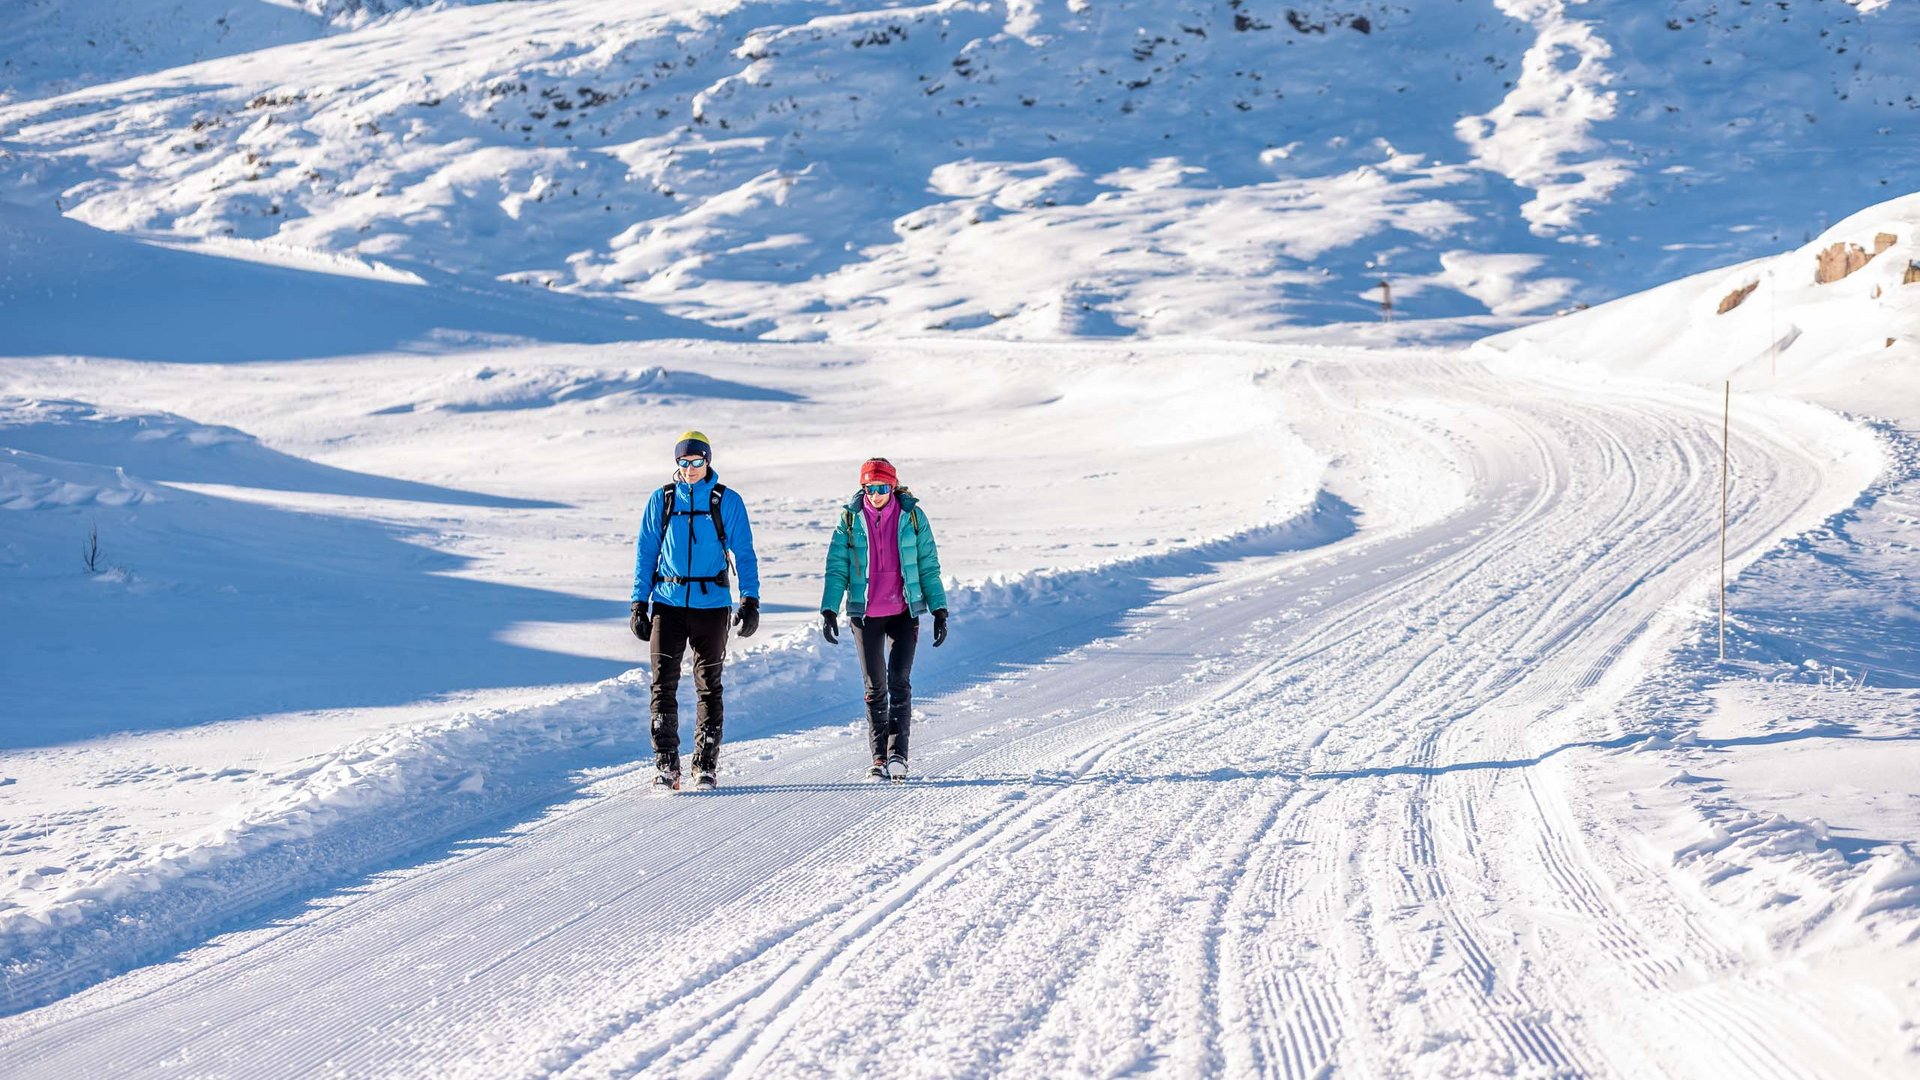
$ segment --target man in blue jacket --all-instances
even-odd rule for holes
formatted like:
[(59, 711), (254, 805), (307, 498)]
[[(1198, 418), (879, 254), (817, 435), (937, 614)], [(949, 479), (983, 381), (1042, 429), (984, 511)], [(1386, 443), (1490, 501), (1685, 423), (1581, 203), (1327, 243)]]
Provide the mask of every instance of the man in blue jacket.
[(715, 784), (723, 721), (722, 673), (727, 642), (731, 598), (728, 554), (738, 577), (741, 601), (733, 622), (743, 638), (753, 636), (759, 624), (758, 575), (750, 525), (741, 495), (720, 484), (712, 466), (712, 446), (704, 434), (689, 430), (676, 442), (674, 479), (651, 494), (639, 529), (630, 628), (638, 639), (652, 642), (651, 734), (656, 760), (655, 791), (671, 791), (680, 788), (678, 689), (684, 652), (691, 644), (698, 706), (693, 767), (696, 790), (711, 790)]

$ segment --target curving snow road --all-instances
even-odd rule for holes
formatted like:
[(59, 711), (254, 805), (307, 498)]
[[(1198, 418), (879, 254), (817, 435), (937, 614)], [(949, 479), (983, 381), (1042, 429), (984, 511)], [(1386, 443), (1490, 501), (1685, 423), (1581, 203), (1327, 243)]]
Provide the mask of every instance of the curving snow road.
[[(273, 913), (196, 951), (0, 1023), (8, 1076), (677, 1076), (1214, 1074), (1313, 1077), (1333, 1068), (1356, 1075), (1858, 1075), (1845, 1020), (1741, 949), (1737, 934), (1618, 836), (1582, 781), (1625, 745), (1623, 717), (1648, 660), (1698, 617), (1718, 552), (1719, 399), (1669, 387), (1499, 372), (1456, 358), (1400, 353), (1292, 363), (1264, 383), (1278, 416), (1339, 457), (1331, 488), (1362, 515), (1352, 538), (1303, 552), (1276, 543), (1175, 583), (1115, 636), (1071, 649), (1033, 640), (1015, 658), (1056, 655), (923, 705), (913, 785), (876, 788), (856, 779), (861, 749), (823, 714), (809, 735), (730, 747), (725, 787), (713, 796), (648, 797), (642, 770), (604, 780), (560, 806), (300, 908)], [(1839, 421), (1784, 408), (1743, 425), (1732, 444), (1736, 554), (1844, 505), (1854, 493), (1821, 447)]]

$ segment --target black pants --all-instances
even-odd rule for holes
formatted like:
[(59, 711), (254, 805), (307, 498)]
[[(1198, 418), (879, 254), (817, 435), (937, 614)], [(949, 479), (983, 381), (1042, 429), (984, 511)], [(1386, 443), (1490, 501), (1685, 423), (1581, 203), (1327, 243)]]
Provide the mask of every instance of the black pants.
[(919, 620), (908, 613), (888, 617), (851, 619), (851, 627), (861, 660), (872, 757), (879, 758), (894, 756), (907, 757), (911, 719), (911, 697), (910, 676), (919, 629)]
[(690, 643), (694, 659), (694, 681), (697, 698), (697, 722), (693, 768), (711, 770), (716, 768), (724, 717), (722, 675), (730, 624), (730, 608), (691, 608), (655, 604), (652, 609), (651, 659), (652, 663), (651, 709), (651, 737), (656, 756), (673, 755), (676, 761), (680, 745), (678, 697), (683, 655)]

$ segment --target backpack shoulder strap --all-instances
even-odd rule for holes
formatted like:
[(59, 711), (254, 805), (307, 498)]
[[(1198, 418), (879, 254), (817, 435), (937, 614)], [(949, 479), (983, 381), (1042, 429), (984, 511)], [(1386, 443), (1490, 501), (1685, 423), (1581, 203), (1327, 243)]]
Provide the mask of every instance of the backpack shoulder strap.
[(726, 534), (722, 514), (722, 500), (728, 489), (723, 484), (715, 483), (711, 489), (709, 510), (710, 516), (718, 539), (724, 547), (726, 540)]
[(661, 518), (660, 531), (664, 538), (673, 515), (676, 498), (676, 482), (668, 481), (661, 489), (664, 500)]

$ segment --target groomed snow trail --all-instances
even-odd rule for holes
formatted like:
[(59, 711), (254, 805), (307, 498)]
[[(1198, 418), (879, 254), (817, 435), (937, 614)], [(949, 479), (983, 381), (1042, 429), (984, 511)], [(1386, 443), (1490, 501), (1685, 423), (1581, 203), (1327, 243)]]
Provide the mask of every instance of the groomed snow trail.
[[(1718, 399), (1678, 389), (1501, 376), (1457, 359), (1403, 356), (1287, 367), (1265, 385), (1315, 442), (1342, 447), (1344, 491), (1365, 515), (1357, 537), (1317, 551), (1256, 554), (1179, 584), (1111, 637), (924, 704), (911, 785), (865, 784), (862, 740), (833, 738), (731, 747), (722, 790), (711, 795), (650, 798), (641, 769), (604, 781), (545, 814), (47, 1007), (0, 1021), (0, 1052), (10, 1076), (510, 1076), (1111, 1075), (1133, 1071), (1290, 1077), (1353, 1075), (1848, 1075), (1845, 1032), (1801, 1002), (1725, 926), (1677, 892), (1668, 912), (1624, 911), (1612, 888), (1622, 876), (1659, 877), (1570, 799), (1564, 762), (1622, 746), (1607, 710), (1638, 678), (1640, 652), (1676, 626), (1714, 567), (1719, 489)], [(1735, 432), (1734, 552), (1851, 496), (1822, 475), (1819, 431), (1776, 421)], [(1423, 520), (1393, 514), (1452, 482), (1464, 495)]]

